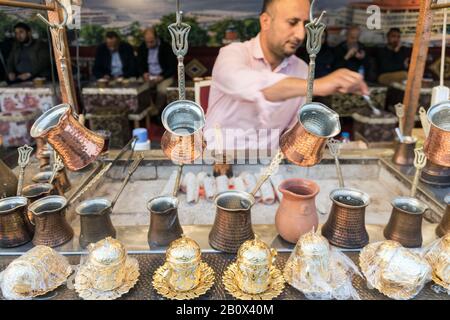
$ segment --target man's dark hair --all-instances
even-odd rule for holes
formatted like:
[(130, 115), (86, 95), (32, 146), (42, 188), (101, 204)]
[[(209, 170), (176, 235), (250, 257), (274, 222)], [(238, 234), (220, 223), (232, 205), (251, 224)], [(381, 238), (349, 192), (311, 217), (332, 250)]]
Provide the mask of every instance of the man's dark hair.
[(268, 8), (272, 3), (276, 1), (277, 0), (263, 0), (263, 6), (261, 12), (261, 14), (266, 13)]
[(390, 28), (390, 29), (387, 34), (388, 36), (393, 33), (396, 32), (401, 34), (401, 30), (399, 28), (393, 27), (395, 28)]
[(31, 32), (31, 29), (29, 25), (27, 24), (22, 22), (18, 22), (18, 23), (14, 25), (14, 30), (17, 29), (22, 29), (26, 31), (27, 32)]
[(114, 31), (108, 31), (107, 33), (106, 31), (105, 37), (111, 39), (115, 38), (119, 40), (120, 40), (120, 37), (118, 33)]

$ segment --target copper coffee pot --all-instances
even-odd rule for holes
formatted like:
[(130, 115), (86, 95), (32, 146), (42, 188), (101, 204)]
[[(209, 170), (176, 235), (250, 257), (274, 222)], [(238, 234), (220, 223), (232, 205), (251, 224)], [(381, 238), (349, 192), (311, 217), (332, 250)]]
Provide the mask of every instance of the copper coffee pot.
[(183, 234), (183, 230), (180, 224), (178, 216), (178, 208), (179, 202), (176, 196), (177, 196), (181, 178), (183, 166), (179, 165), (173, 191), (171, 196), (167, 196), (165, 195), (153, 198), (148, 202), (147, 207), (150, 213), (150, 225), (148, 233), (148, 242), (150, 247), (164, 247), (169, 245), (173, 241), (179, 238)]
[(340, 165), (339, 158), (341, 142), (330, 138), (327, 144), (331, 154), (335, 159), (336, 166), (339, 184), (339, 188), (334, 190), (329, 194), (332, 201), (332, 207), (327, 221), (322, 228), (322, 235), (332, 244), (338, 247), (350, 249), (356, 249), (361, 248), (368, 244), (369, 240), (368, 232), (365, 227), (365, 209), (370, 203), (370, 198), (368, 194), (359, 190), (345, 187), (342, 172)]
[(170, 159), (176, 163), (183, 164), (187, 164), (191, 163), (202, 156), (205, 145), (203, 138), (202, 130), (205, 124), (203, 108), (192, 102), (185, 100), (179, 100), (168, 105), (164, 110), (162, 114), (162, 122), (166, 130), (161, 140), (161, 147), (165, 155)]
[(71, 240), (73, 237), (74, 232), (67, 221), (65, 216), (65, 212), (67, 208), (67, 200), (61, 196), (54, 195), (52, 196), (48, 196), (37, 201), (30, 205), (29, 210), (34, 214), (35, 232), (33, 239), (33, 245), (43, 245), (51, 247), (57, 247)]
[[(65, 169), (59, 171), (58, 172), (55, 178), (52, 183), (54, 187), (57, 191), (59, 195), (64, 196), (65, 193), (71, 188), (71, 184), (69, 180)], [(38, 183), (48, 183), (51, 177), (53, 172), (51, 171), (44, 171), (35, 175), (32, 179), (33, 182)]]
[(298, 112), (297, 118), (298, 122), (294, 127), (281, 136), (280, 143), (281, 150), (286, 158), (291, 162), (299, 166), (308, 167), (318, 164), (321, 160), (323, 155), (323, 151), (328, 138), (336, 136), (341, 130), (339, 119), (339, 115), (337, 113), (321, 103), (311, 102), (302, 106)]
[(39, 161), (39, 166), (41, 170), (50, 164), (50, 151), (47, 147), (47, 142), (42, 138), (36, 138), (36, 157)]
[(445, 196), (445, 201), (447, 205), (445, 213), (441, 221), (437, 227), (436, 229), (436, 233), (438, 237), (442, 237), (448, 233), (450, 232), (450, 195)]
[[(53, 185), (48, 183), (38, 183), (36, 184), (32, 184), (25, 187), (22, 192), (23, 196), (27, 198), (28, 202), (28, 205), (30, 205), (36, 201), (50, 195), (54, 195), (58, 193), (57, 192)], [(28, 210), (27, 215), (29, 220), (33, 225), (34, 221), (34, 218), (32, 212)]]
[(85, 167), (97, 159), (102, 151), (105, 142), (101, 136), (89, 130), (80, 124), (75, 117), (72, 108), (69, 104), (62, 104), (52, 108), (39, 117), (33, 125), (31, 129), (30, 133), (33, 138), (42, 138), (46, 140), (61, 157), (64, 164), (69, 170), (76, 171)]
[(427, 157), (432, 163), (445, 167), (450, 167), (450, 99), (439, 103), (429, 108), (427, 115), (429, 123), (431, 124), (429, 134), (424, 145), (424, 151)]
[(110, 215), (113, 211), (114, 207), (125, 187), (143, 159), (144, 155), (141, 153), (133, 162), (130, 166), (127, 175), (114, 198), (111, 202), (106, 199), (102, 199), (100, 198), (87, 200), (81, 203), (76, 209), (77, 214), (80, 216), (80, 235), (79, 240), (80, 244), (83, 248), (87, 247), (90, 243), (95, 243), (107, 237), (115, 238), (116, 232), (111, 221)]
[(416, 154), (414, 164), (416, 168), (416, 172), (411, 190), (410, 197), (398, 197), (392, 201), (393, 210), (389, 221), (384, 230), (385, 239), (397, 241), (405, 247), (413, 248), (422, 246), (422, 222), (424, 213), (428, 210), (428, 206), (422, 202), (415, 198), (420, 174), (427, 161), (422, 149), (415, 149)]
[(217, 195), (214, 201), (217, 209), (214, 223), (209, 235), (209, 243), (211, 247), (217, 250), (229, 253), (237, 253), (240, 247), (245, 241), (253, 239), (255, 236), (252, 228), (251, 217), (251, 208), (255, 202), (255, 198), (250, 194), (246, 192), (234, 191), (226, 191)]
[(1, 179), (0, 186), (0, 198), (4, 198), (14, 196), (16, 195), (17, 189), (18, 180), (16, 176), (8, 166), (0, 159), (0, 175)]
[(404, 166), (409, 166), (413, 165), (414, 161), (414, 150), (416, 146), (417, 140), (416, 138), (408, 136), (402, 136), (402, 141), (396, 140), (395, 152), (392, 159), (393, 163)]
[(0, 199), (0, 247), (5, 248), (17, 247), (31, 241), (33, 235), (30, 223), (27, 216), (27, 201), (26, 197), (17, 196)]

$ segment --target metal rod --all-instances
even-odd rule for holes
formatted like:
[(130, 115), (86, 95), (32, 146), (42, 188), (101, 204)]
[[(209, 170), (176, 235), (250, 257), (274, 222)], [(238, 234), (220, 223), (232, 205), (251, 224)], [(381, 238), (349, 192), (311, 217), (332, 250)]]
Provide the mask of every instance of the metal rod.
[(2, 6), (17, 7), (24, 8), (41, 10), (46, 11), (55, 11), (56, 9), (55, 4), (52, 5), (54, 6), (40, 4), (17, 1), (5, 0), (0, 0), (0, 5)]
[(432, 10), (437, 10), (441, 9), (450, 8), (450, 3), (444, 3), (440, 4), (432, 4), (431, 7)]
[(183, 164), (182, 164), (180, 165), (179, 165), (177, 174), (174, 187), (173, 194), (172, 192), (173, 197), (176, 197), (178, 192), (179, 187), (182, 173), (183, 168)]
[(126, 177), (125, 178), (119, 190), (111, 204), (111, 210), (113, 209), (116, 203), (119, 198), (125, 187), (129, 181), (131, 177), (131, 175), (135, 172), (138, 167), (140, 163), (144, 158), (144, 154), (142, 152), (138, 157), (138, 158), (134, 160), (132, 164), (131, 164)]

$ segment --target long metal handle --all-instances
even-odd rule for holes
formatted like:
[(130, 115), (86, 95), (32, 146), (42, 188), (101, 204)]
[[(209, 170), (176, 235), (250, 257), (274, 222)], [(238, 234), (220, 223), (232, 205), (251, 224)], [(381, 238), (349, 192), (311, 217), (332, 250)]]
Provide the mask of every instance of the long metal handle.
[(336, 169), (340, 188), (344, 188), (345, 186), (342, 172), (339, 159), (341, 143), (340, 141), (332, 138), (329, 138), (327, 142), (328, 147), (331, 155), (334, 157), (335, 161)]
[(419, 115), (420, 119), (425, 135), (426, 139), (428, 137), (430, 130), (430, 125), (429, 121), (427, 117), (427, 113), (424, 107), (420, 107), (419, 111)]
[(260, 177), (251, 193), (253, 197), (255, 196), (258, 191), (261, 187), (267, 180), (272, 175), (278, 170), (280, 164), (284, 158), (284, 156), (281, 150), (278, 150), (277, 154), (275, 155), (270, 164), (266, 169), (264, 172)]
[(175, 182), (173, 191), (172, 193), (173, 197), (176, 197), (178, 192), (181, 178), (183, 167), (182, 163), (181, 165), (179, 165), (177, 174)]
[(25, 145), (19, 148), (18, 149), (19, 156), (18, 159), (18, 164), (20, 168), (20, 169), (17, 188), (17, 196), (20, 196), (22, 193), (23, 183), (25, 171), (25, 169), (28, 164), (30, 159), (31, 153), (33, 151), (33, 147), (27, 146), (29, 145)]
[(415, 152), (414, 166), (416, 169), (416, 171), (413, 182), (410, 195), (411, 197), (415, 197), (417, 190), (420, 175), (422, 170), (425, 166), (426, 165), (427, 159), (423, 151), (423, 148), (417, 148), (413, 151)]
[(401, 103), (399, 103), (395, 105), (395, 109), (397, 117), (398, 117), (400, 133), (403, 135), (404, 135), (404, 121), (403, 119), (405, 115), (405, 106)]
[(140, 163), (144, 158), (144, 154), (142, 152), (137, 159), (135, 159), (131, 165), (127, 175), (124, 180), (119, 190), (111, 204), (111, 210), (113, 209), (116, 203), (119, 198), (125, 187), (129, 181), (132, 175), (136, 170), (138, 167)]

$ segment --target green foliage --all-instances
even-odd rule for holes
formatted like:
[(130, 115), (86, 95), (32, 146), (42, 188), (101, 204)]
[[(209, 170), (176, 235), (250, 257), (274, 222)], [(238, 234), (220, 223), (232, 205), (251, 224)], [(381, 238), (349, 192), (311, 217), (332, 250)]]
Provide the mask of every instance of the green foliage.
[(96, 25), (83, 25), (80, 31), (80, 35), (81, 41), (83, 45), (97, 45), (103, 42), (105, 31), (105, 30), (102, 26)]
[(250, 39), (256, 36), (259, 31), (259, 20), (255, 18), (251, 18), (243, 20), (238, 20), (231, 18), (226, 18), (212, 25), (209, 29), (214, 35), (212, 40), (210, 44), (217, 45), (221, 45), (225, 36), (226, 31), (230, 29), (236, 31), (238, 35), (240, 40), (243, 41)]
[[(183, 21), (191, 26), (191, 29), (189, 35), (189, 46), (205, 46), (208, 42), (208, 38), (207, 31), (201, 28), (198, 23), (196, 19), (191, 17), (183, 17)], [(165, 42), (171, 43), (171, 37), (168, 28), (168, 26), (176, 21), (176, 16), (173, 12), (172, 14), (166, 15), (161, 18), (160, 23), (155, 26), (158, 34)]]

